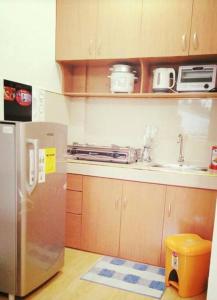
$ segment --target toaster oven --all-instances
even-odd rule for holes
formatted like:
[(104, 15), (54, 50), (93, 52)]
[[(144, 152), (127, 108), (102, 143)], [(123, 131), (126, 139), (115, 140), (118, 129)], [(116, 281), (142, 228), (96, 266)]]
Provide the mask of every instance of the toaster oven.
[(192, 91), (210, 91), (215, 89), (216, 87), (216, 79), (217, 65), (192, 65), (188, 66), (180, 66), (178, 71), (177, 86), (177, 91), (183, 92)]

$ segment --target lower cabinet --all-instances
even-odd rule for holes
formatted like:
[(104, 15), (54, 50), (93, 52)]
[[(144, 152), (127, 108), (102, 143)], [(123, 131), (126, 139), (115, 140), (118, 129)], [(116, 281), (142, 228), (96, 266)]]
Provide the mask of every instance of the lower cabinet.
[(67, 179), (66, 203), (65, 226), (65, 246), (80, 249), (81, 247), (81, 225), (82, 203), (82, 176), (80, 175), (68, 174)]
[(81, 246), (83, 250), (91, 251), (108, 255), (118, 256), (138, 261), (151, 263), (157, 265), (160, 263), (160, 254), (164, 211), (165, 195), (166, 187), (162, 185), (123, 181), (113, 179), (90, 177), (84, 176), (83, 181), (83, 197)]
[(82, 176), (82, 188), (67, 191), (66, 229), (66, 245), (72, 247), (107, 255), (116, 256), (137, 261), (151, 264), (164, 266), (165, 254), (165, 238), (169, 235), (179, 233), (194, 233), (198, 234), (203, 238), (212, 240), (217, 191), (184, 187), (179, 187), (148, 183), (137, 182), (104, 178), (89, 176)]
[(165, 238), (169, 235), (179, 233), (194, 233), (200, 235), (202, 238), (212, 240), (213, 229), (215, 214), (216, 199), (217, 195), (217, 191), (184, 187), (167, 186), (166, 199), (164, 219), (163, 230), (162, 248), (161, 257), (161, 265), (164, 265), (165, 257)]
[(119, 240), (120, 222), (121, 208), (122, 186), (122, 182), (118, 180), (84, 176), (83, 179), (83, 197), (82, 220), (81, 246), (83, 250), (95, 252), (113, 256), (117, 256), (119, 249)]
[(65, 226), (66, 230), (65, 239), (65, 246), (68, 247), (79, 249), (81, 248), (81, 216), (79, 215), (74, 214), (66, 212), (65, 219)]
[(155, 265), (159, 265), (163, 223), (166, 186), (154, 184), (135, 182), (123, 182), (122, 209), (120, 235), (120, 242), (119, 255), (124, 258), (130, 259), (142, 262), (147, 262)]

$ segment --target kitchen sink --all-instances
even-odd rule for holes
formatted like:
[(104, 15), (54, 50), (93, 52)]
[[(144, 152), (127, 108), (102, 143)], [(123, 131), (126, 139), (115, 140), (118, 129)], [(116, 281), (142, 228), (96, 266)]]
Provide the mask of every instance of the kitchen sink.
[(205, 167), (196, 166), (192, 165), (182, 164), (176, 164), (158, 163), (157, 163), (150, 164), (150, 167), (155, 168), (159, 168), (171, 170), (188, 171), (198, 171), (207, 172), (209, 169)]

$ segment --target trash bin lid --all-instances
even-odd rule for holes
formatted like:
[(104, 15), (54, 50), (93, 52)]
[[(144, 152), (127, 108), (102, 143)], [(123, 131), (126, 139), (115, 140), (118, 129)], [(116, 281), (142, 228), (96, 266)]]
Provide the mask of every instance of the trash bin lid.
[(202, 239), (201, 237), (196, 234), (189, 234), (185, 233), (187, 234), (179, 234), (168, 236), (166, 239), (166, 247), (167, 247), (171, 250), (180, 254), (188, 256), (203, 255), (201, 254), (209, 253), (211, 250), (211, 241)]

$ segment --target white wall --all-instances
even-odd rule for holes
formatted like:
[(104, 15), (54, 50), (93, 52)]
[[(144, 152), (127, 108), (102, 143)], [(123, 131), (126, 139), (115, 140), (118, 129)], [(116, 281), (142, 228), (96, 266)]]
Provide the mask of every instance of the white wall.
[(56, 0), (0, 0), (0, 34), (1, 38), (0, 47), (0, 78), (8, 79), (37, 86), (52, 91), (60, 92), (60, 82), (58, 72), (58, 67), (55, 61), (55, 18)]
[(184, 156), (186, 162), (208, 166), (210, 162), (211, 149), (211, 145), (217, 144), (217, 133), (216, 129), (217, 111), (217, 102), (211, 99), (197, 100), (175, 100), (139, 99), (90, 99), (79, 104), (79, 100), (71, 100), (74, 113), (80, 115), (83, 108), (84, 127), (82, 131), (79, 117), (72, 118), (71, 126), (73, 131), (72, 140), (76, 142), (103, 145), (117, 144), (122, 146), (143, 147), (143, 138), (145, 130), (145, 126), (151, 125), (158, 129), (153, 141), (152, 148), (152, 156), (154, 161), (176, 162), (179, 154), (178, 134), (181, 133), (184, 137)]
[(44, 95), (45, 101), (45, 111), (43, 121), (52, 122), (56, 122), (64, 124), (68, 126), (68, 144), (72, 144), (74, 140), (78, 140), (82, 136), (84, 136), (85, 111), (85, 103), (83, 100), (79, 100), (71, 101), (71, 98), (66, 97), (60, 94), (46, 91)]

